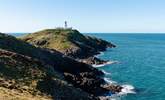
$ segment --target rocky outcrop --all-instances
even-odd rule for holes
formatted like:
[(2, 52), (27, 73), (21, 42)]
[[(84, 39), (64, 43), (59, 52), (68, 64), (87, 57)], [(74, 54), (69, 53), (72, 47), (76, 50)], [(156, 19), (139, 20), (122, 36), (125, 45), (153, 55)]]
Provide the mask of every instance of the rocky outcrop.
[(118, 85), (106, 84), (104, 80), (103, 79), (98, 77), (99, 76), (96, 76), (91, 73), (81, 73), (77, 75), (74, 75), (70, 73), (64, 73), (64, 75), (67, 81), (72, 82), (70, 83), (74, 84), (74, 86), (81, 88), (87, 92), (92, 94), (96, 96), (105, 95), (103, 94), (111, 93), (113, 94), (121, 92), (122, 88), (122, 87)]
[(110, 84), (106, 84), (106, 85), (101, 86), (108, 92), (111, 92), (113, 94), (121, 92), (121, 90), (124, 88), (119, 85)]
[(96, 57), (92, 57), (94, 56), (90, 57), (89, 57), (85, 59), (78, 59), (79, 61), (87, 64), (94, 65), (98, 65), (107, 63), (109, 61), (102, 60)]
[(89, 36), (84, 35), (79, 32), (80, 31), (69, 29), (49, 29), (45, 30), (33, 33), (30, 34), (21, 38), (23, 40), (30, 43), (30, 44), (35, 45), (35, 46), (49, 49), (56, 50), (64, 54), (80, 61), (86, 62), (88, 64), (102, 64), (107, 61), (99, 60), (99, 58), (93, 57), (95, 55), (100, 53), (100, 51), (105, 51), (107, 47), (108, 48), (111, 48), (116, 47), (115, 45), (110, 42), (104, 40)]
[(84, 38), (85, 41), (82, 40), (82, 41), (76, 38), (71, 38), (70, 41), (72, 41), (78, 48), (75, 49), (75, 48), (66, 49), (64, 53), (69, 56), (73, 57), (74, 58), (84, 59), (85, 57), (85, 59), (100, 53), (101, 51), (105, 51), (108, 48), (112, 48), (116, 47), (115, 45), (111, 43), (104, 40), (93, 37), (88, 36), (84, 36), (85, 40)]
[[(89, 73), (81, 73), (77, 75), (74, 75), (70, 73), (64, 73), (64, 75), (67, 81), (72, 82), (70, 83), (74, 84), (74, 86), (81, 88), (87, 92), (91, 93), (92, 94), (96, 95), (100, 94), (98, 92), (98, 90), (103, 89), (99, 86), (104, 83), (104, 80), (103, 79), (96, 76), (94, 76)], [(104, 93), (102, 92), (104, 91), (100, 92), (100, 93)]]

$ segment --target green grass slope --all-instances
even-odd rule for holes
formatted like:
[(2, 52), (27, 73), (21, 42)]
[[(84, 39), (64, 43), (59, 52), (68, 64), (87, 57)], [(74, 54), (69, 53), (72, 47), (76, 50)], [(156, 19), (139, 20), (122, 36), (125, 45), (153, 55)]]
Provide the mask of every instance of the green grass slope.
[(86, 56), (91, 55), (100, 51), (104, 50), (108, 47), (114, 47), (114, 45), (109, 42), (105, 41), (101, 39), (98, 39), (94, 37), (86, 36), (82, 34), (78, 31), (73, 29), (68, 29), (58, 28), (56, 29), (48, 29), (33, 33), (29, 34), (28, 35), (21, 38), (23, 40), (30, 43), (31, 44), (37, 47), (47, 48), (49, 49), (53, 49), (59, 51), (68, 55), (77, 56), (75, 57), (82, 56)]

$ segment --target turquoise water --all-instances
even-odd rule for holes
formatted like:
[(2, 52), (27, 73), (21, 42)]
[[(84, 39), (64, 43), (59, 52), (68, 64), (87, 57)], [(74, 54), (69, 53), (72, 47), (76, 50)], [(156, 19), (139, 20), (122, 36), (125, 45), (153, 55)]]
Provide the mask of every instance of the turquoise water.
[(100, 58), (108, 60), (116, 61), (120, 62), (115, 64), (105, 66), (100, 68), (101, 69), (106, 71), (107, 72), (111, 73), (111, 75), (107, 75), (105, 76), (112, 79), (112, 80), (117, 82), (122, 85), (125, 84), (133, 85), (136, 89), (136, 94), (128, 94), (127, 96), (123, 96), (119, 99), (124, 100), (165, 100), (165, 35), (161, 34), (89, 34), (109, 41), (117, 45), (117, 48), (109, 49), (102, 55), (100, 55)]

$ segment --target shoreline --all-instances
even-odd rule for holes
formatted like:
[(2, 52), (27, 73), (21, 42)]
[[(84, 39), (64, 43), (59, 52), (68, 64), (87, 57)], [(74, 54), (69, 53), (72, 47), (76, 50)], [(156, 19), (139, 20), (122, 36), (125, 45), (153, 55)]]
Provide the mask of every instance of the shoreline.
[[(52, 58), (45, 61), (45, 60), (46, 59), (42, 58), (41, 59), (43, 62), (48, 63), (53, 66), (56, 65), (53, 69), (58, 70), (63, 74), (65, 80), (69, 83), (71, 83), (74, 87), (79, 88), (93, 96), (97, 98), (99, 96), (111, 93), (111, 94), (115, 94), (121, 92), (123, 87), (119, 85), (107, 83), (104, 79), (105, 73), (102, 71), (98, 69), (91, 65), (96, 65), (100, 67), (105, 65), (115, 63), (111, 61), (102, 60), (96, 56), (107, 50), (107, 48), (112, 48), (116, 47), (115, 45), (108, 41), (93, 37), (87, 36), (82, 35), (79, 31), (75, 30), (55, 29), (46, 29), (41, 31), (29, 34), (28, 35), (21, 38), (21, 40), (22, 40), (31, 44), (37, 47), (42, 48), (46, 55), (50, 55)], [(63, 45), (63, 41), (62, 39), (62, 42), (56, 42), (52, 40), (57, 40), (62, 38), (52, 38), (55, 37), (60, 37), (58, 36), (63, 37), (63, 38), (66, 42), (65, 42), (69, 47), (65, 48), (65, 45)], [(58, 45), (62, 46), (57, 50), (56, 46)], [(49, 39), (45, 38), (38, 38), (41, 37), (49, 37)], [(58, 34), (54, 34), (54, 33), (58, 33)], [(60, 31), (61, 34), (59, 34)], [(51, 46), (54, 45), (54, 47)]]
[[(67, 36), (64, 36), (61, 34), (54, 34), (54, 32), (59, 32), (58, 29), (48, 29), (46, 30), (40, 31), (33, 34), (33, 33), (21, 38), (16, 38), (12, 36), (4, 34), (0, 34), (1, 39), (1, 43), (0, 48), (6, 51), (6, 54), (1, 51), (5, 56), (1, 55), (1, 56), (11, 58), (14, 64), (9, 65), (12, 70), (12, 65), (22, 64), (28, 68), (28, 67), (31, 62), (25, 62), (28, 60), (19, 60), (25, 58), (31, 58), (31, 61), (34, 62), (37, 60), (36, 64), (39, 66), (35, 67), (32, 67), (32, 69), (39, 68), (43, 68), (43, 75), (45, 72), (45, 78), (40, 82), (45, 84), (35, 83), (42, 88), (34, 87), (39, 91), (46, 93), (41, 89), (47, 90), (47, 85), (53, 86), (49, 89), (54, 89), (52, 90), (45, 91), (50, 93), (53, 98), (72, 98), (73, 96), (76, 98), (87, 98), (94, 100), (100, 100), (99, 97), (102, 96), (110, 96), (122, 92), (124, 87), (120, 85), (116, 84), (111, 84), (105, 81), (105, 74), (110, 74), (92, 66), (94, 64), (100, 66), (100, 65), (104, 66), (107, 64), (112, 64), (112, 61), (105, 61), (95, 56), (99, 54), (109, 48), (117, 47), (110, 42), (92, 37), (84, 36), (76, 30), (72, 30), (68, 31), (65, 30), (59, 31)], [(56, 40), (56, 38), (51, 38), (55, 36), (61, 36), (65, 39), (68, 38), (67, 43), (72, 43), (73, 48), (71, 48), (65, 52), (61, 52), (55, 48), (54, 48), (49, 45), (58, 45), (52, 40)], [(5, 63), (9, 63), (9, 61), (1, 60), (4, 65), (3, 69), (6, 67)], [(31, 74), (30, 73), (29, 78), (35, 76), (34, 72), (30, 70)], [(75, 95), (74, 91), (76, 91), (83, 95)], [(21, 66), (18, 66), (18, 69), (14, 69), (15, 72), (18, 72)], [(51, 39), (43, 38), (41, 39), (37, 37), (45, 37), (47, 36)], [(73, 85), (73, 91), (67, 86)], [(61, 85), (62, 88), (59, 88), (58, 85), (59, 81)], [(67, 84), (64, 86), (62, 85), (63, 81)], [(8, 55), (11, 51), (13, 55), (15, 56)], [(57, 87), (57, 95), (54, 91)], [(64, 91), (70, 91), (70, 92), (65, 92), (66, 95), (64, 95)], [(9, 43), (14, 43), (14, 45)], [(59, 44), (63, 46), (62, 43)], [(23, 58), (20, 58), (20, 54), (21, 56)], [(23, 69), (19, 71), (24, 71)], [(25, 76), (21, 76), (21, 78)], [(71, 54), (73, 55), (66, 55)], [(74, 94), (69, 93), (71, 92)], [(16, 73), (14, 74), (20, 74)], [(10, 75), (7, 76), (10, 77)], [(60, 80), (58, 81), (55, 80)], [(129, 86), (124, 86), (127, 87)], [(88, 99), (83, 99), (86, 100)]]
[[(121, 96), (129, 94), (136, 94), (135, 88), (131, 85), (130, 84), (120, 85), (115, 81), (111, 80), (111, 79), (104, 76), (104, 78), (103, 76), (105, 83), (106, 81), (106, 85), (112, 85), (113, 87), (113, 85), (117, 86), (122, 87), (120, 92), (116, 93), (113, 94), (113, 92), (112, 94), (110, 90), (110, 93), (106, 94), (103, 96), (99, 96), (99, 99), (102, 100), (109, 100), (113, 98), (114, 99)], [(110, 60), (106, 61), (106, 62), (102, 64), (98, 64), (97, 66), (97, 64), (93, 64), (92, 67), (98, 68), (103, 67), (107, 65), (109, 65), (119, 63), (118, 61), (111, 61)], [(100, 54), (94, 55), (94, 57), (98, 57), (96, 58), (100, 59), (99, 56), (105, 54), (103, 53), (107, 50), (103, 51), (101, 51)], [(111, 73), (104, 71), (106, 70), (101, 70), (104, 74), (111, 75)]]

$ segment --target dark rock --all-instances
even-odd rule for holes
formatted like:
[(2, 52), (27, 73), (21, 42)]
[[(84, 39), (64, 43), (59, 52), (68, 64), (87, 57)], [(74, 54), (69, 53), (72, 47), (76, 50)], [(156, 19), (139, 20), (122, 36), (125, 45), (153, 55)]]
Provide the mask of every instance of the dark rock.
[(109, 91), (113, 93), (117, 93), (121, 92), (121, 91), (123, 87), (122, 87), (119, 85), (109, 84), (107, 84), (102, 87), (108, 92)]
[(36, 41), (36, 44), (39, 45), (44, 45), (48, 42), (45, 40), (41, 40), (43, 41)]
[(99, 59), (100, 58), (94, 57), (89, 57), (85, 59), (81, 59), (78, 61), (83, 62), (87, 64), (93, 65), (97, 65), (107, 63), (107, 61)]
[(95, 76), (92, 77), (90, 73), (88, 76), (88, 73), (83, 73), (76, 75), (74, 75), (70, 73), (64, 73), (65, 79), (73, 84), (73, 85), (82, 89), (89, 93), (93, 93), (91, 94), (97, 95), (103, 92), (104, 91), (100, 91), (105, 89), (101, 87), (101, 84), (104, 84), (105, 82), (102, 78)]

